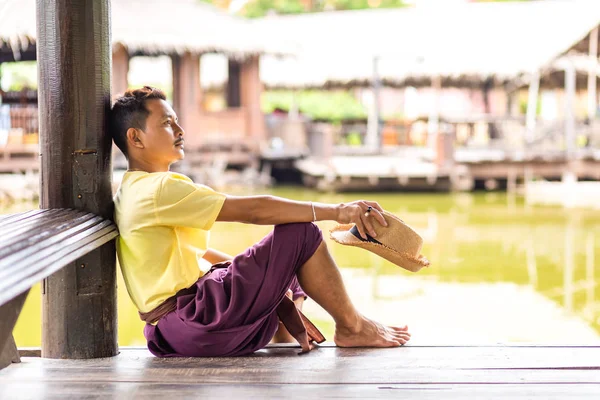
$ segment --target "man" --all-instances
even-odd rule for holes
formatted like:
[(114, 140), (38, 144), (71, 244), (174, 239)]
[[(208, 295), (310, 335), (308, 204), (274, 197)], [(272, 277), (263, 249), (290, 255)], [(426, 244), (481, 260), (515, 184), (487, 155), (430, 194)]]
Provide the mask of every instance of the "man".
[[(387, 225), (377, 202), (364, 201), (336, 204), (301, 202), (270, 196), (230, 196), (194, 183), (186, 176), (169, 171), (170, 165), (184, 158), (185, 134), (173, 110), (160, 90), (146, 86), (126, 93), (116, 101), (112, 109), (110, 127), (115, 143), (127, 157), (128, 167), (115, 198), (115, 217), (120, 233), (117, 243), (118, 257), (129, 295), (147, 324), (144, 330), (150, 352), (158, 356), (232, 356), (248, 354), (267, 346), (279, 327), (278, 310), (291, 292), (297, 301), (308, 295), (325, 309), (336, 323), (334, 342), (341, 347), (393, 347), (405, 344), (411, 338), (406, 326), (402, 328), (384, 326), (361, 315), (351, 303), (336, 265), (329, 252), (315, 221), (326, 220), (355, 224), (362, 238), (377, 236), (372, 224)], [(209, 247), (210, 229), (217, 220), (275, 226), (273, 232), (239, 255), (232, 257)], [(305, 340), (299, 340), (305, 352), (311, 349)]]

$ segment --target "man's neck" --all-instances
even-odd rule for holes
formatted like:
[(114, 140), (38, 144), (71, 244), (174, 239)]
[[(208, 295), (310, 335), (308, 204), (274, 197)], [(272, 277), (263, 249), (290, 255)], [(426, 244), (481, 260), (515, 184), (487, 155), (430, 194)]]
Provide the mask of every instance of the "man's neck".
[(169, 172), (169, 166), (161, 166), (143, 161), (144, 160), (129, 160), (128, 165), (128, 171), (142, 171), (150, 173), (157, 172)]

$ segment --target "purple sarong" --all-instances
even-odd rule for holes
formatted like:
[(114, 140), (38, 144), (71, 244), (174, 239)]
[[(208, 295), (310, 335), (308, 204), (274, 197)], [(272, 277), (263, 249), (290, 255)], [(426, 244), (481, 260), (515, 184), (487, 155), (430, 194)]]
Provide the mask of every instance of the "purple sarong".
[(275, 226), (274, 230), (261, 241), (237, 256), (229, 267), (215, 270), (201, 278), (182, 295), (177, 298), (177, 309), (160, 319), (156, 325), (146, 324), (144, 331), (150, 352), (159, 357), (205, 357), (246, 355), (265, 347), (273, 337), (278, 327), (277, 307), (290, 288), (294, 293), (294, 299), (305, 295), (296, 278), (297, 271), (316, 251), (322, 240), (322, 233), (314, 223), (295, 223)]

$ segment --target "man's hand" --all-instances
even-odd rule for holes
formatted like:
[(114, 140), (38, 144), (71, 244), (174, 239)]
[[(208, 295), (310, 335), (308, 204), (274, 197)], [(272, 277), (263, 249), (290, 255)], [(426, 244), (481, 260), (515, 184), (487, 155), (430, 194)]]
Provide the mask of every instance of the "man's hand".
[[(374, 219), (383, 226), (388, 226), (382, 214), (383, 210), (377, 202), (360, 200), (349, 203), (343, 203), (338, 205), (337, 208), (338, 213), (337, 222), (344, 224), (354, 223), (355, 224), (362, 238), (367, 239), (366, 233), (375, 238), (376, 234), (374, 229), (372, 219)], [(370, 206), (372, 211), (367, 212)]]

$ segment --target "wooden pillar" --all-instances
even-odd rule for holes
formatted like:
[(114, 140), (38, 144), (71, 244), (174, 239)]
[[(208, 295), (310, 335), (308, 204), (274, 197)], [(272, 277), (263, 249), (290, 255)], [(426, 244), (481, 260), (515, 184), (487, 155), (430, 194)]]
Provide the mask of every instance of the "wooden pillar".
[(514, 101), (516, 95), (514, 91), (510, 91), (505, 87), (506, 104), (505, 115), (506, 117), (510, 117), (513, 113), (512, 112)]
[(590, 62), (588, 74), (588, 116), (591, 123), (595, 120), (597, 109), (597, 83), (598, 59), (598, 27), (595, 27), (590, 34), (589, 49), (589, 56)]
[(366, 145), (372, 149), (376, 149), (379, 153), (382, 149), (383, 140), (382, 135), (382, 124), (380, 108), (380, 102), (381, 82), (378, 71), (379, 67), (379, 57), (375, 56), (372, 62), (372, 84), (371, 88), (372, 96), (372, 103), (368, 113), (367, 126)]
[(576, 147), (575, 126), (575, 108), (576, 86), (576, 69), (571, 60), (568, 60), (565, 66), (565, 138), (567, 158), (570, 160)]
[(234, 107), (236, 108), (241, 106), (241, 94), (240, 90), (241, 70), (241, 65), (238, 61), (232, 60), (228, 60), (228, 79), (226, 91), (226, 96), (227, 106), (231, 108)]
[[(110, 36), (110, 0), (37, 0), (37, 56), (39, 76), (39, 103), (41, 163), (41, 208), (70, 208), (86, 210), (112, 220), (113, 210), (111, 186), (111, 140), (105, 129), (107, 111), (110, 105), (110, 73), (111, 59)], [(93, 358), (117, 355), (116, 268), (114, 240), (82, 257), (42, 282), (42, 356), (52, 358)]]
[(128, 77), (130, 57), (127, 49), (122, 44), (116, 44), (112, 53), (112, 58), (111, 93), (115, 96), (123, 95), (128, 88)]
[(259, 56), (252, 56), (241, 64), (240, 85), (240, 94), (241, 106), (246, 110), (247, 128), (247, 138), (252, 139), (253, 143), (261, 142), (266, 139), (266, 128), (263, 114), (261, 110), (261, 103), (262, 85), (259, 74)]
[(432, 86), (431, 86), (433, 98), (433, 102), (431, 106), (428, 118), (428, 124), (427, 128), (428, 136), (427, 135), (428, 148), (433, 149), (433, 158), (436, 159), (437, 145), (438, 141), (437, 137), (439, 129), (440, 104), (441, 86), (441, 76), (437, 75), (432, 77)]
[(182, 73), (182, 56), (175, 54), (171, 55), (172, 73), (172, 106), (175, 111), (178, 115), (181, 123), (182, 121), (182, 113), (181, 108), (182, 100), (181, 95), (183, 90)]
[(534, 140), (537, 117), (537, 107), (539, 91), (540, 79), (540, 72), (541, 71), (537, 70), (532, 73), (528, 94), (528, 101), (526, 115), (526, 132), (525, 143), (528, 143)]
[(181, 55), (172, 55), (173, 91), (173, 107), (179, 119), (180, 124), (186, 129), (193, 130), (193, 126), (198, 120), (201, 107), (200, 66), (200, 59), (199, 55), (187, 52)]

